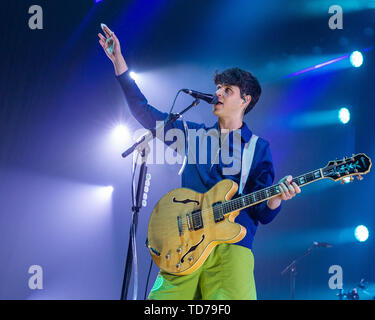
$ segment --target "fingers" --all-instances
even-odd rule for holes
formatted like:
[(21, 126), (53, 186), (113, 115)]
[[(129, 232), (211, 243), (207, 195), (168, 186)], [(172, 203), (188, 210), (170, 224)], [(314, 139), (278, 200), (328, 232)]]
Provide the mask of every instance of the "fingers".
[(108, 45), (106, 41), (106, 38), (101, 34), (99, 33), (98, 35), (100, 39), (99, 38), (99, 42), (103, 48), (104, 49), (105, 49), (109, 46)]
[(116, 41), (118, 41), (118, 39), (116, 35), (114, 35), (116, 34), (112, 32), (112, 38)]
[(111, 37), (113, 33), (106, 25), (103, 25), (102, 31), (103, 30), (107, 38)]
[(279, 186), (281, 192), (281, 196), (282, 200), (288, 200), (290, 197), (289, 191), (285, 184), (284, 183), (280, 183)]
[(294, 182), (292, 182), (292, 176), (288, 176), (285, 178), (281, 180), (284, 182), (280, 182), (279, 187), (280, 187), (281, 195), (282, 200), (288, 200), (294, 197), (296, 194), (301, 192), (301, 190), (298, 185)]
[(101, 40), (105, 42), (106, 40), (106, 38), (100, 33), (98, 33), (98, 35), (100, 39)]
[(295, 191), (297, 194), (302, 192), (301, 191), (301, 190), (299, 186), (294, 182), (293, 181), (292, 186), (293, 186)]

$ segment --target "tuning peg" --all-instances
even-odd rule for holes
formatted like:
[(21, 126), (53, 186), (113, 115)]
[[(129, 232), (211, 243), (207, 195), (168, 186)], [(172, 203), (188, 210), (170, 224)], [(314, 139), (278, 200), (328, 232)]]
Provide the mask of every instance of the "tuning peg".
[(360, 175), (358, 175), (357, 178), (359, 181), (363, 180), (363, 177)]

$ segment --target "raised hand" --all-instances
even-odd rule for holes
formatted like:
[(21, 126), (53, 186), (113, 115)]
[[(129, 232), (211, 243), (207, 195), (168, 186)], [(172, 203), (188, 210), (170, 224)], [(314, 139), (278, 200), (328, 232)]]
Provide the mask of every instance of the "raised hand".
[(99, 42), (107, 56), (111, 60), (113, 64), (115, 69), (116, 75), (119, 75), (125, 72), (128, 68), (125, 61), (121, 51), (121, 46), (119, 41), (115, 33), (110, 30), (105, 24), (102, 24), (102, 28), (104, 35), (100, 33), (98, 34)]

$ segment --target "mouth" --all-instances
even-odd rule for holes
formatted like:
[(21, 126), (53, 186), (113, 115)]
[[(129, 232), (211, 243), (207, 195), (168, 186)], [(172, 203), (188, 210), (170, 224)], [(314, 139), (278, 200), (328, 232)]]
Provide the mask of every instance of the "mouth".
[(218, 101), (215, 105), (215, 106), (222, 105), (224, 104), (220, 101)]

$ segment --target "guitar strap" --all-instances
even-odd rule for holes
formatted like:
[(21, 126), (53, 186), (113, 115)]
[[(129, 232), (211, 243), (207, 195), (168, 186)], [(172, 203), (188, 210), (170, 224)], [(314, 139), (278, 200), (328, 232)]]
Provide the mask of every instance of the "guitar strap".
[(241, 196), (244, 189), (252, 164), (256, 145), (258, 138), (259, 137), (253, 134), (248, 142), (245, 144), (243, 152), (242, 159), (241, 177), (238, 192)]
[(181, 175), (183, 172), (185, 168), (187, 162), (188, 150), (188, 145), (189, 143), (188, 138), (189, 140), (188, 131), (188, 127), (186, 122), (184, 118), (181, 116), (183, 122), (185, 134), (185, 149), (183, 163), (178, 173), (178, 175)]

